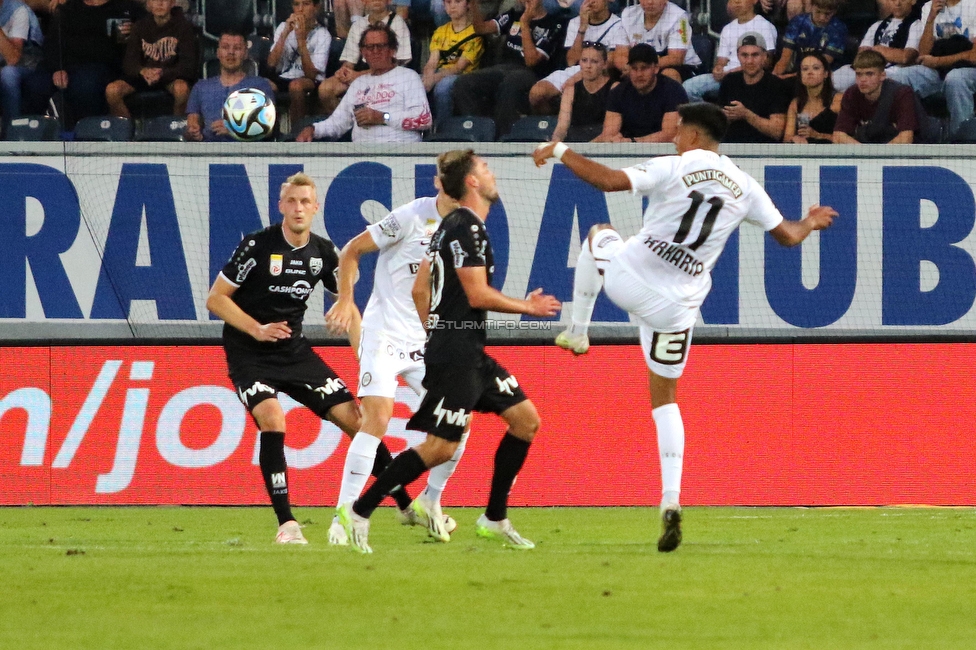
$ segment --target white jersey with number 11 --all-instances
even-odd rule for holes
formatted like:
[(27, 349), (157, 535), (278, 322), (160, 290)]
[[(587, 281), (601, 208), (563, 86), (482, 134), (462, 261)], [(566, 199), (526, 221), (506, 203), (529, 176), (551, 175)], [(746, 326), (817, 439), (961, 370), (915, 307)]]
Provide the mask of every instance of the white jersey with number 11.
[(650, 288), (676, 303), (689, 306), (701, 306), (711, 286), (710, 274), (730, 235), (745, 220), (769, 231), (784, 219), (760, 184), (736, 166), (729, 158), (706, 150), (696, 149), (677, 156), (660, 157), (622, 170), (630, 180), (633, 193), (648, 197), (641, 232), (628, 240), (616, 258)]

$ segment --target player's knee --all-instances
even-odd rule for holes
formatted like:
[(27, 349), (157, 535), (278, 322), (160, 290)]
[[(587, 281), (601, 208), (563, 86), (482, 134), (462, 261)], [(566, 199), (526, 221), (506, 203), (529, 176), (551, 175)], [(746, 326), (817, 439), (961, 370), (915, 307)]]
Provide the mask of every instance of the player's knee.
[(527, 442), (531, 442), (534, 438), (541, 425), (541, 419), (538, 414), (534, 410), (530, 413), (526, 413), (510, 424), (509, 432), (514, 436)]
[(606, 230), (612, 230), (614, 229), (611, 224), (607, 223), (595, 224), (597, 225), (592, 226), (588, 233), (588, 241), (592, 247), (593, 238), (601, 231)]

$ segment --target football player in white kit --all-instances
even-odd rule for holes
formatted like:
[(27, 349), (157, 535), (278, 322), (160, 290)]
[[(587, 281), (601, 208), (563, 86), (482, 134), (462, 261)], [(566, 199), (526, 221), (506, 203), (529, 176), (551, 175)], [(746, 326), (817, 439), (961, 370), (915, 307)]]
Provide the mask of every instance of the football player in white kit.
[(656, 427), (663, 485), (661, 507), (663, 531), (658, 543), (658, 551), (671, 552), (681, 543), (681, 513), (679, 499), (685, 431), (676, 399), (677, 382), (684, 369), (699, 308), (711, 288), (710, 274), (730, 234), (745, 220), (765, 229), (783, 246), (796, 246), (812, 232), (829, 227), (838, 213), (828, 206), (813, 206), (803, 220), (786, 222), (760, 184), (717, 151), (729, 123), (720, 108), (706, 102), (679, 106), (679, 126), (674, 142), (679, 155), (658, 157), (622, 170), (614, 170), (579, 155), (558, 141), (541, 145), (533, 154), (537, 167), (553, 156), (580, 178), (603, 191), (629, 191), (649, 198), (640, 232), (626, 241), (608, 224), (594, 226), (580, 254), (574, 276), (572, 326), (556, 338), (557, 345), (582, 355), (589, 349), (587, 330), (598, 293), (602, 287), (613, 302), (638, 318), (642, 350), (650, 371), (652, 413)]
[[(358, 277), (359, 257), (378, 250), (373, 292), (363, 313), (358, 357), (360, 365), (359, 392), (363, 414), (361, 429), (353, 438), (346, 455), (337, 507), (352, 502), (359, 497), (369, 477), (379, 443), (386, 432), (393, 413), (399, 376), (419, 395), (423, 395), (425, 331), (412, 297), (416, 274), (429, 244), (443, 217), (457, 208), (456, 202), (441, 190), (439, 180), (435, 178), (438, 196), (420, 198), (398, 208), (347, 243), (340, 253), (338, 271), (338, 299), (325, 318), (334, 331), (347, 332), (356, 326), (358, 311), (354, 301), (354, 285)], [(430, 470), (427, 487), (399, 517), (402, 523), (424, 525), (435, 539), (443, 542), (456, 527), (456, 522), (441, 512), (440, 497), (463, 452), (468, 435), (465, 431), (452, 459)], [(330, 544), (347, 545), (346, 531), (335, 519), (329, 533)]]

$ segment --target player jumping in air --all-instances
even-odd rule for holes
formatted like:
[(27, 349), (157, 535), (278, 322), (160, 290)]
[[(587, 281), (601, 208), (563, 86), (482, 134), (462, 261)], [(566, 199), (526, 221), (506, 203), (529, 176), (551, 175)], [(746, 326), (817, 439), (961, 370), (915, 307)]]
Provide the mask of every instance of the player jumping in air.
[[(395, 210), (346, 244), (339, 256), (338, 299), (326, 316), (327, 323), (336, 331), (348, 332), (354, 328), (359, 314), (354, 299), (354, 287), (359, 271), (360, 256), (378, 250), (374, 287), (363, 316), (359, 348), (360, 373), (358, 394), (363, 412), (362, 428), (352, 440), (346, 455), (338, 505), (350, 503), (360, 496), (374, 462), (377, 446), (386, 432), (393, 413), (399, 375), (419, 395), (423, 395), (425, 331), (412, 297), (414, 282), (432, 236), (445, 216), (457, 208), (457, 203), (440, 189), (436, 197), (419, 198)], [(451, 460), (431, 468), (426, 489), (400, 517), (403, 523), (425, 525), (434, 539), (447, 542), (457, 523), (441, 513), (440, 496), (462, 455), (467, 436), (465, 431)], [(347, 545), (346, 531), (337, 519), (330, 528), (329, 541), (334, 544)]]
[(649, 368), (652, 414), (656, 425), (663, 486), (661, 508), (663, 532), (658, 542), (658, 551), (674, 551), (681, 542), (681, 512), (679, 500), (684, 444), (684, 427), (676, 399), (677, 384), (685, 366), (699, 308), (711, 288), (710, 274), (731, 233), (745, 220), (760, 226), (784, 246), (798, 246), (811, 232), (829, 227), (838, 213), (830, 207), (812, 206), (804, 220), (786, 222), (760, 184), (717, 151), (729, 123), (721, 109), (708, 103), (679, 106), (680, 121), (674, 142), (679, 155), (659, 157), (623, 170), (613, 170), (576, 153), (559, 141), (540, 146), (533, 155), (537, 167), (553, 156), (580, 178), (604, 192), (629, 191), (649, 198), (641, 232), (625, 241), (609, 224), (594, 225), (581, 252), (575, 270), (571, 327), (556, 338), (556, 344), (581, 355), (589, 348), (587, 330), (598, 293), (602, 287), (613, 302), (638, 319), (642, 349)]
[[(330, 420), (351, 437), (360, 429), (361, 421), (356, 402), (344, 383), (313, 350), (301, 330), (307, 299), (320, 281), (329, 293), (336, 294), (335, 272), (339, 255), (332, 241), (311, 233), (312, 219), (319, 209), (314, 181), (303, 173), (292, 175), (281, 187), (279, 206), (284, 222), (245, 236), (211, 287), (206, 307), (225, 322), (223, 338), (229, 373), (238, 395), (255, 420), (260, 433), (259, 464), (279, 525), (275, 543), (307, 544), (300, 527), (291, 512), (284, 450), (285, 414), (277, 398), (278, 391), (286, 393), (324, 419)], [(392, 460), (388, 449), (381, 442), (372, 471), (377, 476)], [(391, 494), (402, 508), (409, 507), (410, 497), (400, 487)]]
[[(535, 407), (519, 387), (517, 380), (485, 353), (487, 310), (547, 317), (558, 313), (560, 302), (536, 289), (523, 300), (506, 296), (490, 286), (493, 269), (493, 254), (484, 221), (492, 204), (498, 200), (495, 177), (484, 160), (470, 150), (448, 152), (439, 158), (439, 176), (445, 193), (458, 201), (460, 207), (447, 215), (431, 239), (429, 258), (423, 262), (416, 281), (417, 312), (430, 331), (426, 351), (425, 397), (407, 427), (428, 433), (424, 442), (400, 454), (355, 503), (339, 505), (339, 516), (349, 536), (351, 548), (363, 553), (373, 552), (368, 543), (369, 518), (384, 495), (393, 486), (407, 486), (428, 469), (453, 459), (473, 411), (499, 413), (509, 428), (496, 450), (488, 507), (475, 526), (479, 536), (499, 539), (515, 548), (530, 549), (535, 545), (518, 534), (507, 517), (507, 497), (541, 421)], [(429, 294), (423, 286), (429, 276), (431, 284)]]

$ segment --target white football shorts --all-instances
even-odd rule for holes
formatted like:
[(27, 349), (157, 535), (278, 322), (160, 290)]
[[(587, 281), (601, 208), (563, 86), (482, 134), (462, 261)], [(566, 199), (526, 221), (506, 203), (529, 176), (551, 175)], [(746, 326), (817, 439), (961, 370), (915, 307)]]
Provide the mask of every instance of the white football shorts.
[(423, 355), (423, 342), (418, 343), (400, 340), (381, 331), (375, 331), (363, 328), (359, 352), (360, 356), (359, 397), (372, 396), (395, 398), (398, 384), (398, 376), (403, 378), (409, 387), (423, 397), (424, 391), (422, 384), (425, 374), (425, 367)]
[(600, 230), (593, 238), (592, 251), (598, 268), (604, 271), (604, 289), (608, 297), (618, 306), (637, 318), (640, 334), (640, 339), (645, 361), (652, 372), (665, 378), (676, 379), (681, 376), (687, 361), (694, 327), (699, 309), (678, 304), (662, 296), (647, 286), (626, 266), (614, 258), (624, 245), (624, 241), (615, 230)]

